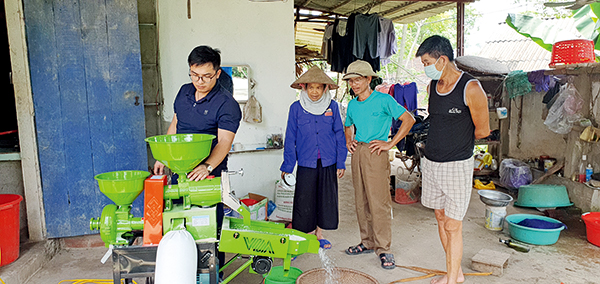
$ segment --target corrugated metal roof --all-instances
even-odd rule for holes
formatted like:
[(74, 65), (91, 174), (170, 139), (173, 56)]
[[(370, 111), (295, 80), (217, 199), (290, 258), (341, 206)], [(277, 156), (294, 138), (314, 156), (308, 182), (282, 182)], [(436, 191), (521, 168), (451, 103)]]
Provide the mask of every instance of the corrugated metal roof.
[[(551, 60), (551, 52), (543, 48), (528, 38), (520, 34), (503, 22), (498, 28), (497, 32), (493, 32), (498, 36), (493, 36), (483, 47), (478, 55), (479, 56), (494, 59), (508, 66), (511, 71), (517, 70), (530, 71), (545, 69), (549, 68), (549, 64)], [(573, 33), (573, 38), (578, 35), (574, 22), (570, 19), (551, 19), (552, 25), (565, 27)]]
[(308, 22), (304, 21), (296, 21), (295, 28), (295, 42), (296, 46), (304, 46), (311, 50), (320, 52), (321, 48), (324, 28), (327, 20), (331, 21), (335, 16), (348, 16), (353, 13), (377, 13), (386, 18), (390, 19), (396, 23), (406, 24), (428, 18), (455, 8), (458, 2), (473, 2), (477, 0), (424, 1), (371, 0), (294, 0), (295, 7), (298, 9), (306, 9), (317, 12), (312, 14), (313, 20)]
[(301, 22), (297, 22), (295, 28), (295, 46), (306, 46), (306, 48), (320, 52), (323, 40), (323, 31), (325, 27), (326, 23)]
[(391, 19), (397, 23), (410, 23), (430, 17), (447, 11), (456, 7), (456, 2), (463, 2), (467, 3), (477, 1), (473, 0), (423, 1), (373, 0), (294, 0), (295, 8), (302, 8), (345, 16), (348, 16), (353, 13), (378, 13), (387, 18)]

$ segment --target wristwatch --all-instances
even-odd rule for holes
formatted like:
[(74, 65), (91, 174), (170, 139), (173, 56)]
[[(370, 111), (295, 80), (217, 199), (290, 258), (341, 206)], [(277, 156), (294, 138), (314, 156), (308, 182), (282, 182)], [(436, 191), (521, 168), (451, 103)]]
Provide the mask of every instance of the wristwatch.
[(213, 171), (213, 167), (212, 166), (208, 164), (204, 164), (206, 167), (209, 174)]

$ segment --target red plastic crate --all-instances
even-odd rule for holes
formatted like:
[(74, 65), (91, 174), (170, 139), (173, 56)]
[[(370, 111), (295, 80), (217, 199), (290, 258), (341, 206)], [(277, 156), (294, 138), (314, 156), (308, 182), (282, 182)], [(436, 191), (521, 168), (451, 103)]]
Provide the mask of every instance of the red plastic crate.
[(551, 67), (562, 64), (591, 63), (595, 62), (594, 46), (594, 42), (592, 40), (582, 39), (575, 40), (569, 40), (557, 42), (553, 45), (552, 52), (552, 56), (551, 61), (549, 65)]

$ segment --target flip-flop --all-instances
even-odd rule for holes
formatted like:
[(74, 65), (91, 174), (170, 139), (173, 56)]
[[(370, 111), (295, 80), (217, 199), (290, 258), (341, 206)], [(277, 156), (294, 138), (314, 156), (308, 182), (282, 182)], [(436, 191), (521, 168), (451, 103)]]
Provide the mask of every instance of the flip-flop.
[(331, 249), (332, 245), (327, 239), (319, 239), (320, 244), (320, 248), (327, 249)]
[(361, 244), (354, 246), (349, 247), (346, 251), (345, 249), (345, 253), (349, 255), (356, 255), (364, 253), (370, 253), (375, 251), (372, 249), (367, 249), (361, 242)]
[[(379, 256), (381, 263), (381, 267), (385, 269), (394, 269), (395, 267), (395, 262), (393, 254), (383, 253), (379, 255)], [(392, 264), (390, 265), (384, 265), (386, 264)]]

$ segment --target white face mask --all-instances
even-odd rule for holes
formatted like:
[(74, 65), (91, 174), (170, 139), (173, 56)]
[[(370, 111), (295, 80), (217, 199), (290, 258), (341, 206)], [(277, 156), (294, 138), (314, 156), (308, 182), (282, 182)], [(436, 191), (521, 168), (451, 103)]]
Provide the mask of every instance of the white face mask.
[(435, 66), (441, 57), (437, 59), (435, 63), (428, 66), (425, 66), (424, 69), (426, 75), (433, 80), (438, 80), (440, 79), (442, 74), (445, 67), (445, 65), (440, 72)]

